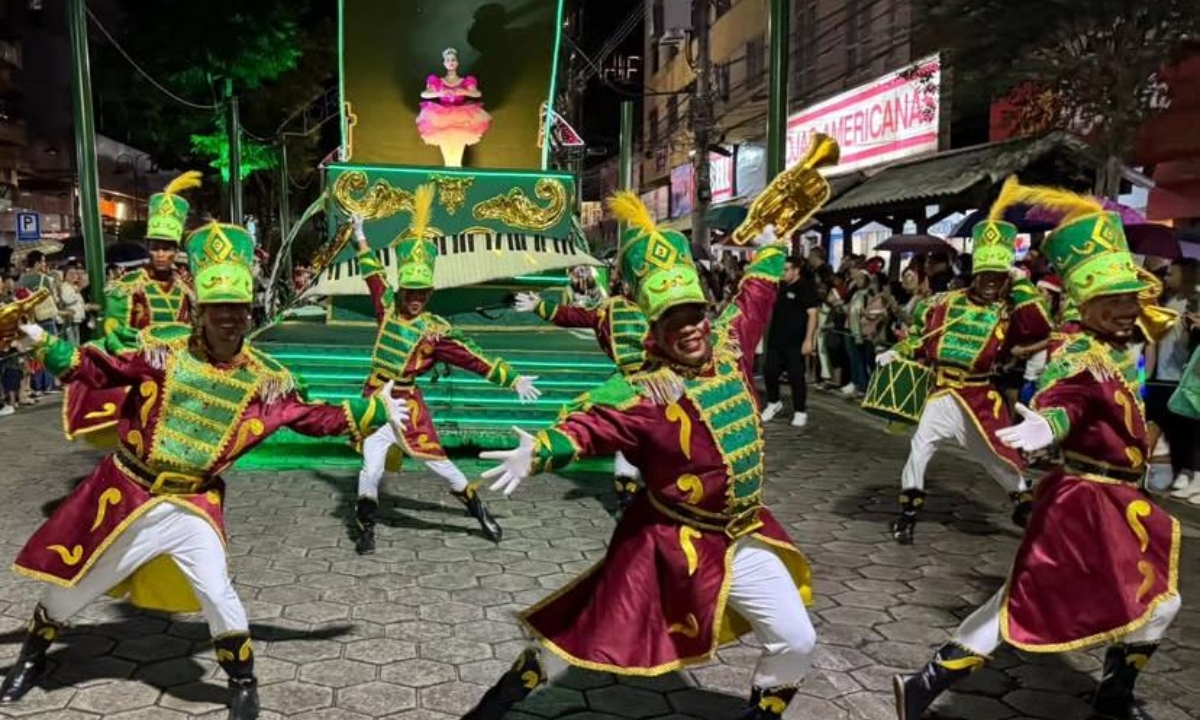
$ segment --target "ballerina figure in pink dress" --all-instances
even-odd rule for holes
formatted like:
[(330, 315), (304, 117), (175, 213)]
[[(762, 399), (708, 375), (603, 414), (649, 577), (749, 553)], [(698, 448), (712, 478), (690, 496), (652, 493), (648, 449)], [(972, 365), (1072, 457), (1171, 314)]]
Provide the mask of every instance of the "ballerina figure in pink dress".
[(429, 75), (425, 89), (420, 96), (424, 99), (416, 121), (420, 135), (426, 144), (436, 146), (441, 150), (446, 167), (461, 167), (464, 153), (467, 146), (478, 144), (490, 126), (491, 118), (479, 100), (481, 96), (476, 78), (472, 76), (462, 77), (458, 75), (459, 60), (457, 49), (449, 48), (443, 51), (443, 62), (446, 72), (444, 77)]

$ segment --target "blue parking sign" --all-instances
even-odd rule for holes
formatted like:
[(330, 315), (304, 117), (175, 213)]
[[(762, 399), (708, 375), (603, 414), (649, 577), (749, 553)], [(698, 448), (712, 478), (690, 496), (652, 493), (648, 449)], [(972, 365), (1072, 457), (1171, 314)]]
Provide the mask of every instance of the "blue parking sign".
[(40, 222), (40, 215), (35, 212), (18, 212), (16, 215), (16, 233), (18, 242), (36, 242), (41, 239)]

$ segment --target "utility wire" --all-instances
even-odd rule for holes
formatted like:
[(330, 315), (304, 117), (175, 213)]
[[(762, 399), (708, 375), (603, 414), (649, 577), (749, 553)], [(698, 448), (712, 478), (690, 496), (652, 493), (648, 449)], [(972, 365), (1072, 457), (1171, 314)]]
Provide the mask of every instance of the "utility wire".
[(167, 88), (156, 80), (137, 63), (123, 48), (103, 25), (90, 8), (85, 7), (88, 17), (96, 27), (105, 37), (108, 41), (133, 67), (142, 77), (163, 94), (181, 104), (194, 109), (203, 110), (214, 110), (220, 106), (213, 104), (202, 104), (193, 102), (181, 97)]

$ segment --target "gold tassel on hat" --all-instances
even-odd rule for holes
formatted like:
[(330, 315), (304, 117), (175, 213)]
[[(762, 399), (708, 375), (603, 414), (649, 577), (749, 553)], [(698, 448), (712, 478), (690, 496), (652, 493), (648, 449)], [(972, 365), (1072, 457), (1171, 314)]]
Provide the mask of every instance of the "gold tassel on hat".
[(1004, 214), (1010, 207), (1018, 202), (1025, 188), (1019, 184), (1018, 178), (1014, 175), (1007, 178), (1003, 184), (997, 198), (990, 208), (987, 220), (993, 222), (1000, 222), (1004, 220)]
[(411, 233), (419, 239), (423, 237), (430, 224), (436, 189), (435, 185), (431, 183), (419, 185), (414, 194)]
[(1093, 197), (1057, 188), (1041, 186), (1017, 186), (1013, 190), (1013, 202), (1036, 206), (1050, 212), (1062, 215), (1058, 223), (1061, 226), (1083, 217), (1105, 212), (1101, 202)]
[(193, 170), (184, 173), (173, 180), (167, 185), (163, 192), (169, 195), (178, 195), (180, 192), (198, 187), (202, 184), (202, 172)]
[(634, 193), (626, 190), (617, 192), (607, 200), (607, 204), (610, 211), (617, 220), (637, 229), (646, 235), (653, 235), (659, 232), (656, 224), (648, 209)]

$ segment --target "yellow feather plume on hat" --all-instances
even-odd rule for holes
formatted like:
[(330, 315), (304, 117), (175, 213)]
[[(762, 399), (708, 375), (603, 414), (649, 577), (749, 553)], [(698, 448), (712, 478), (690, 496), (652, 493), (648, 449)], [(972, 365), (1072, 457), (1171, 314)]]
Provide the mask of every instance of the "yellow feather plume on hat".
[(202, 184), (202, 172), (193, 170), (184, 173), (173, 180), (167, 185), (163, 192), (169, 195), (176, 195), (185, 190), (192, 189), (198, 187)]
[(1013, 205), (1017, 203), (1020, 194), (1024, 189), (1019, 183), (1018, 178), (1014, 175), (1007, 178), (1001, 188), (1000, 192), (991, 207), (987, 216), (988, 221), (995, 222), (1003, 221), (1005, 212)]
[(1085, 216), (1101, 213), (1105, 210), (1100, 201), (1093, 197), (1058, 188), (1043, 186), (1018, 186), (1013, 190), (1013, 202), (1034, 206), (1061, 215), (1059, 222), (1060, 226)]
[(625, 223), (647, 235), (658, 234), (658, 229), (648, 209), (634, 193), (622, 189), (608, 199), (607, 205), (611, 213), (621, 222)]
[(409, 232), (413, 236), (419, 239), (423, 237), (429, 226), (435, 197), (436, 189), (435, 185), (431, 183), (419, 185), (414, 194), (412, 221)]

